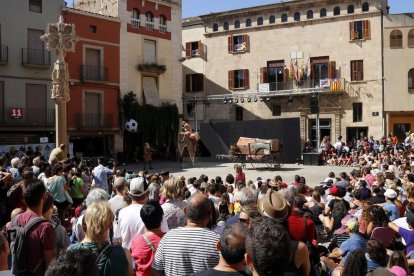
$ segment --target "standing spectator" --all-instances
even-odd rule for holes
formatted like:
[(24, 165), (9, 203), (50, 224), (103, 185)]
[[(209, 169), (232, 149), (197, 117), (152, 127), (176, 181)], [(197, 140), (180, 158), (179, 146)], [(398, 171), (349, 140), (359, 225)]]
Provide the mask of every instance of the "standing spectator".
[(35, 157), (32, 162), (33, 162), (33, 164), (32, 169), (34, 174), (36, 178), (38, 177), (41, 171), (40, 167), (41, 163), (41, 161), (40, 157)]
[(152, 275), (164, 275), (168, 276), (175, 275), (188, 275), (192, 273), (205, 270), (213, 267), (219, 263), (219, 255), (216, 249), (216, 245), (219, 239), (219, 235), (212, 231), (206, 228), (211, 219), (211, 207), (209, 198), (199, 193), (193, 196), (188, 200), (186, 208), (187, 222), (187, 226), (174, 229), (168, 232), (161, 241), (157, 250), (155, 258), (152, 267)]
[[(119, 229), (119, 233), (115, 233), (115, 237), (121, 236), (122, 240), (122, 246), (125, 248), (130, 249), (133, 238), (137, 235), (145, 233), (145, 226), (140, 216), (141, 209), (144, 205), (147, 200), (148, 196), (148, 190), (145, 190), (143, 177), (131, 179), (130, 187), (130, 191), (129, 195), (132, 201), (130, 205), (122, 209), (119, 213), (118, 225)], [(168, 231), (168, 226), (165, 218), (161, 224), (161, 229), (164, 233)]]
[(87, 195), (87, 191), (84, 188), (84, 182), (82, 178), (81, 177), (81, 173), (76, 168), (72, 168), (70, 175), (70, 191), (70, 195), (73, 201), (74, 208), (75, 207), (79, 206), (83, 202), (86, 195)]
[(99, 271), (96, 262), (97, 255), (92, 250), (84, 249), (78, 249), (76, 250), (71, 250), (64, 253), (58, 258), (53, 261), (48, 268), (46, 272), (45, 276), (82, 276), (86, 275), (91, 276), (99, 276)]
[(62, 222), (64, 222), (66, 212), (70, 205), (66, 197), (65, 191), (66, 192), (68, 188), (66, 178), (62, 176), (63, 169), (61, 165), (55, 164), (52, 168), (52, 176), (48, 178), (46, 186), (48, 187), (49, 192), (53, 195), (54, 203), (57, 208), (59, 213), (59, 217)]
[[(34, 276), (43, 276), (48, 266), (55, 256), (55, 252), (56, 236), (51, 223), (45, 220), (33, 227), (28, 231), (27, 236), (28, 237), (26, 245), (27, 260), (26, 264)], [(16, 224), (21, 227), (26, 225), (30, 221), (35, 218), (42, 216), (42, 212), (45, 201), (45, 196), (46, 190), (42, 181), (38, 180), (32, 180), (28, 181), (25, 181), (23, 185), (23, 197), (26, 203), (27, 207), (26, 211), (15, 217), (12, 222), (12, 226)]]
[(112, 163), (113, 166), (111, 170), (103, 165), (105, 161), (103, 157), (99, 157), (98, 160), (98, 166), (95, 167), (92, 172), (93, 176), (93, 183), (91, 183), (95, 186), (98, 186), (108, 191), (108, 174), (113, 174), (116, 170), (116, 164)]
[(150, 183), (148, 188), (149, 192), (149, 200), (153, 200), (159, 202), (160, 198), (160, 188), (161, 188), (158, 182), (158, 178), (156, 175), (152, 175), (151, 177), (150, 175)]
[(100, 275), (107, 276), (116, 275), (125, 276), (133, 274), (131, 259), (131, 256), (128, 250), (119, 246), (112, 246), (108, 240), (109, 230), (113, 222), (114, 216), (109, 206), (106, 202), (98, 202), (90, 205), (87, 210), (83, 219), (83, 228), (85, 233), (85, 237), (80, 243), (72, 244), (67, 250), (89, 249), (96, 253), (99, 256), (96, 261)]
[(62, 144), (59, 146), (52, 150), (49, 156), (49, 164), (53, 165), (54, 164), (64, 160), (66, 157), (64, 152), (66, 148), (67, 147), (63, 144)]
[(235, 167), (236, 174), (235, 175), (235, 182), (241, 181), (241, 182), (245, 184), (246, 182), (246, 177), (244, 172), (243, 174), (243, 170), (241, 165), (237, 164)]
[(215, 267), (205, 271), (192, 274), (195, 276), (209, 276), (213, 275), (224, 276), (228, 276), (247, 275), (244, 271), (244, 257), (246, 252), (245, 245), (246, 233), (247, 235), (246, 228), (240, 223), (234, 223), (226, 227), (225, 227), (221, 235), (220, 241), (218, 242), (217, 249), (221, 251), (219, 263)]
[(246, 240), (246, 253), (245, 257), (246, 265), (250, 268), (253, 273), (253, 276), (264, 275), (283, 275), (287, 268), (291, 260), (292, 253), (290, 239), (288, 234), (284, 227), (274, 219), (267, 217), (261, 217), (256, 219), (248, 233)]
[(166, 200), (162, 207), (164, 212), (164, 216), (167, 222), (169, 230), (185, 226), (187, 218), (184, 212), (185, 204), (182, 199), (182, 196), (184, 185), (178, 178), (170, 178), (165, 181), (162, 190), (162, 195)]
[(11, 163), (11, 168), (9, 168), (9, 171), (12, 175), (14, 182), (15, 183), (19, 182), (21, 178), (18, 168), (21, 163), (20, 160), (20, 158), (16, 157), (12, 159), (10, 165)]
[(0, 231), (0, 275), (3, 276), (11, 276), (13, 275), (11, 270), (8, 269), (8, 259), (10, 252), (9, 244), (7, 240)]
[(124, 197), (127, 193), (128, 189), (127, 188), (127, 181), (123, 178), (125, 177), (119, 177), (114, 181), (114, 185), (113, 188), (116, 194), (115, 196), (111, 198), (108, 202), (112, 211), (116, 217), (116, 212), (121, 209), (127, 206), (126, 201), (125, 203)]
[(160, 241), (165, 234), (161, 230), (161, 224), (163, 217), (163, 211), (161, 207), (157, 201), (149, 200), (141, 209), (140, 216), (146, 228), (146, 230), (143, 234), (139, 234), (133, 239), (131, 247), (131, 254), (135, 261), (136, 272), (136, 276), (149, 276), (151, 269), (151, 265), (154, 259), (156, 250)]

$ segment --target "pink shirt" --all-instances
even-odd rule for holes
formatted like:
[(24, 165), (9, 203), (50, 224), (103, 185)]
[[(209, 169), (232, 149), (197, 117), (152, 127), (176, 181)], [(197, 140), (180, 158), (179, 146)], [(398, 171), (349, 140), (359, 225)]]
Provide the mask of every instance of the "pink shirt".
[[(140, 233), (132, 241), (131, 249), (131, 254), (135, 261), (136, 267), (136, 276), (150, 276), (151, 266), (155, 256), (155, 252), (151, 248), (144, 239)], [(148, 238), (156, 248), (157, 248), (160, 241), (165, 233), (160, 231), (155, 234), (146, 235)]]
[(375, 180), (375, 177), (371, 174), (367, 174), (364, 179), (368, 182), (370, 186), (372, 186)]
[(246, 180), (245, 175), (242, 171), (241, 173), (236, 173), (235, 178), (235, 182), (240, 181), (244, 182), (245, 184)]

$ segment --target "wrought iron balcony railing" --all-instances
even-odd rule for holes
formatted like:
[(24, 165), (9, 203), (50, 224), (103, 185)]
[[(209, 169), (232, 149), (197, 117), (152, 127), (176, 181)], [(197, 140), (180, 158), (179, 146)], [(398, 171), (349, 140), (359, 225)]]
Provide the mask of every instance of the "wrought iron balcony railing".
[(294, 91), (300, 93), (301, 90), (306, 91), (314, 90), (333, 91), (331, 92), (338, 91), (345, 91), (345, 79), (341, 78), (333, 78), (331, 79), (317, 79), (319, 80), (312, 79), (302, 80), (298, 81), (294, 80), (284, 82), (280, 82), (260, 83), (258, 86), (258, 92), (267, 92), (288, 91)]
[(51, 57), (50, 52), (47, 51), (42, 49), (37, 49), (23, 48), (22, 51), (22, 65), (30, 67), (30, 66), (43, 67), (50, 67), (51, 63)]
[(95, 130), (104, 129), (112, 129), (114, 126), (113, 119), (113, 115), (111, 114), (99, 114), (77, 113), (76, 116), (76, 125), (77, 129), (97, 129)]
[(0, 45), (0, 64), (4, 64), (8, 63), (8, 47), (4, 45)]
[(88, 65), (81, 65), (81, 73), (82, 81), (108, 81), (108, 71), (107, 67), (103, 67)]

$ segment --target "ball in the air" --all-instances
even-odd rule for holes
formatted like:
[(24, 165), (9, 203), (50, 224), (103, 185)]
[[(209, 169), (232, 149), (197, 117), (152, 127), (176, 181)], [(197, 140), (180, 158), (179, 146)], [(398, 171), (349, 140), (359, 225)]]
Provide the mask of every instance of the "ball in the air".
[(132, 133), (136, 133), (138, 129), (138, 124), (134, 119), (130, 119), (126, 122), (125, 126), (127, 131)]

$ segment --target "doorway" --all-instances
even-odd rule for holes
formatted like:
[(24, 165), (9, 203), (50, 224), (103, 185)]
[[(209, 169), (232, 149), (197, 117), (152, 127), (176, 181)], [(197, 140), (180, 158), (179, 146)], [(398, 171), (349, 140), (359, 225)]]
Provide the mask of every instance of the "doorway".
[(268, 75), (269, 87), (270, 91), (276, 91), (285, 89), (284, 86), (284, 67), (285, 65), (284, 60), (279, 60), (277, 61), (268, 61)]
[(354, 139), (354, 138), (358, 140), (360, 136), (361, 131), (362, 132), (364, 133), (367, 138), (368, 136), (368, 127), (347, 127), (346, 132), (347, 134), (346, 139), (347, 143), (348, 143)]
[[(326, 136), (332, 137), (331, 136), (331, 119), (321, 119), (319, 120), (320, 130), (320, 139), (321, 139)], [(317, 148), (317, 134), (316, 119), (310, 119), (309, 122), (309, 139), (311, 140), (313, 148)], [(321, 142), (320, 140), (319, 143)]]

